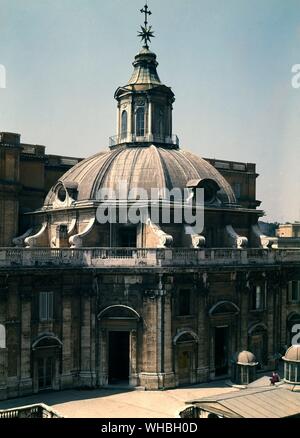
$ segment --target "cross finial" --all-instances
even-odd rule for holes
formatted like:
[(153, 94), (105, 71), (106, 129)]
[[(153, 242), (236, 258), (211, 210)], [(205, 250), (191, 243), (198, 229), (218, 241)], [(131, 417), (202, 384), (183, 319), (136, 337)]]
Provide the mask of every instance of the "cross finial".
[(144, 26), (141, 26), (141, 31), (139, 31), (138, 36), (141, 37), (142, 41), (144, 41), (144, 47), (149, 50), (148, 42), (151, 42), (151, 38), (155, 38), (154, 33), (152, 30), (152, 26), (148, 26), (148, 16), (152, 15), (152, 13), (149, 9), (147, 2), (146, 3), (144, 7), (144, 8), (140, 10), (141, 13), (146, 15), (145, 16)]
[(143, 9), (140, 10), (141, 13), (145, 14), (145, 19), (144, 23), (146, 28), (148, 24), (148, 14), (150, 18), (150, 15), (152, 15), (152, 12), (150, 11), (148, 6), (147, 3), (146, 3)]

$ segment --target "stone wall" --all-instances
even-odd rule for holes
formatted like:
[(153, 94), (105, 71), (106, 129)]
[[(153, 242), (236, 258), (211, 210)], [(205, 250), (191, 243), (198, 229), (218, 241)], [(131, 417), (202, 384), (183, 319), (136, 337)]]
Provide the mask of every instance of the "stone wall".
[[(206, 268), (166, 268), (125, 268), (111, 269), (107, 268), (92, 270), (76, 268), (52, 268), (24, 270), (19, 268), (6, 270), (0, 274), (0, 323), (6, 326), (7, 348), (0, 350), (0, 398), (21, 396), (39, 391), (38, 377), (40, 360), (44, 360), (43, 352), (51, 345), (49, 356), (54, 369), (52, 389), (101, 386), (109, 384), (109, 334), (113, 331), (129, 333), (130, 386), (144, 386), (147, 389), (162, 389), (184, 384), (204, 382), (215, 377), (215, 331), (217, 327), (228, 326), (228, 376), (230, 372), (230, 358), (236, 351), (247, 349), (254, 341), (256, 346), (265, 339), (266, 361), (262, 366), (266, 370), (275, 367), (275, 355), (285, 349), (287, 334), (287, 319), (289, 315), (300, 312), (300, 303), (289, 303), (286, 294), (286, 285), (290, 278), (294, 279), (297, 273), (294, 269), (275, 270), (271, 267), (257, 267), (251, 270), (243, 268), (222, 269), (211, 266)], [(49, 320), (40, 320), (40, 292), (53, 292), (53, 314)], [(258, 284), (265, 285), (266, 304), (262, 309), (252, 310), (253, 287)], [(190, 291), (190, 313), (185, 315), (180, 314), (180, 294), (182, 290)]]

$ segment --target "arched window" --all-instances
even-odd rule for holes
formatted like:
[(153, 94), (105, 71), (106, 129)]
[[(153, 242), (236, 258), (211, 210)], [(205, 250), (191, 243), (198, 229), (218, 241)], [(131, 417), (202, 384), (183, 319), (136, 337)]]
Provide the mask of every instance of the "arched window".
[(155, 109), (154, 127), (154, 131), (157, 136), (161, 138), (163, 137), (164, 129), (164, 111), (162, 107), (160, 106), (156, 106)]
[(144, 136), (145, 134), (145, 111), (143, 107), (139, 107), (136, 112), (136, 136)]
[(230, 301), (219, 301), (219, 302), (212, 306), (210, 310), (209, 311), (209, 316), (212, 317), (218, 317), (221, 315), (231, 315), (235, 316), (239, 314), (240, 310), (238, 306), (234, 303)]
[(5, 326), (0, 324), (0, 349), (5, 349), (6, 347), (6, 333)]
[(127, 112), (125, 109), (122, 113), (121, 122), (121, 135), (124, 137), (127, 133), (127, 129), (128, 119)]

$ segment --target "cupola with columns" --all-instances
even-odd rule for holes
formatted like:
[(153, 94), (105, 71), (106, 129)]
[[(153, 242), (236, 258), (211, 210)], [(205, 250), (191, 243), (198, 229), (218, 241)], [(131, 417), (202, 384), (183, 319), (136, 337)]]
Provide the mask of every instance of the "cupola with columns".
[(158, 64), (156, 55), (149, 48), (148, 42), (154, 37), (151, 26), (148, 26), (148, 17), (151, 13), (146, 3), (141, 12), (145, 14), (145, 26), (141, 26), (141, 31), (139, 34), (144, 42), (143, 47), (135, 57), (133, 64), (134, 68), (133, 74), (126, 85), (118, 88), (115, 94), (115, 98), (118, 102), (117, 125), (117, 136), (110, 138), (110, 147), (112, 148), (121, 144), (130, 144), (139, 143), (139, 145), (148, 143), (161, 145), (171, 148), (179, 148), (179, 139), (172, 132), (172, 111), (175, 98), (172, 90), (161, 82), (157, 72), (157, 68)]

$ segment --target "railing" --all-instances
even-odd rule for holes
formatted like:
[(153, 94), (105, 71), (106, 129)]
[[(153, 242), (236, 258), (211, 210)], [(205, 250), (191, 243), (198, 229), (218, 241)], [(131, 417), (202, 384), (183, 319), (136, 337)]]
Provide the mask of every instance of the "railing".
[(35, 145), (25, 144), (21, 144), (22, 149), (22, 153), (25, 154), (39, 156), (44, 156), (45, 154), (45, 146)]
[(177, 135), (162, 136), (154, 134), (149, 134), (138, 136), (134, 134), (130, 133), (125, 133), (120, 135), (114, 136), (109, 138), (109, 147), (113, 147), (121, 144), (130, 143), (153, 143), (168, 144), (174, 146), (179, 147), (179, 139)]
[(194, 418), (192, 419), (199, 418), (199, 413), (200, 411), (198, 407), (194, 406), (191, 406), (187, 408), (179, 413), (180, 418), (184, 418), (189, 419)]
[(300, 264), (300, 249), (246, 249), (242, 250), (238, 249), (203, 249), (181, 248), (166, 249), (128, 248), (92, 248), (70, 249), (32, 248), (28, 249), (24, 248), (0, 248), (0, 269), (6, 268), (39, 267), (92, 267), (105, 268), (116, 267), (171, 266), (194, 266), (217, 265), (252, 265), (259, 264), (263, 265), (280, 264), (291, 264), (295, 263)]
[(11, 409), (4, 410), (0, 410), (0, 419), (29, 418), (63, 418), (59, 414), (46, 405), (44, 404), (36, 404), (34, 405), (24, 406)]

